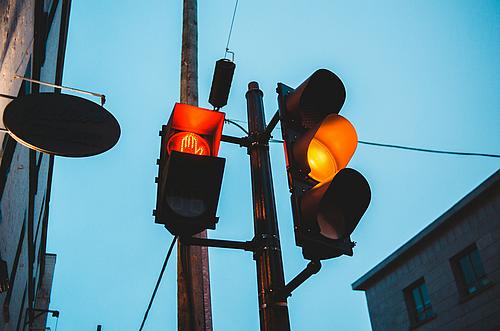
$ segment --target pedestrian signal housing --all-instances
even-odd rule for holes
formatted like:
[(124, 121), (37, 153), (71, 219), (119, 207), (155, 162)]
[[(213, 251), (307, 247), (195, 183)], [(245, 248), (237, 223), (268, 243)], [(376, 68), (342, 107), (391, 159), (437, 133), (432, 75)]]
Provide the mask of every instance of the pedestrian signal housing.
[(176, 103), (167, 125), (162, 126), (160, 152), (156, 209), (154, 213), (156, 223), (163, 224), (172, 234), (186, 236), (195, 234), (207, 229), (214, 229), (217, 219), (216, 214), (225, 163), (225, 159), (217, 157), (221, 139), (225, 114), (185, 104)]

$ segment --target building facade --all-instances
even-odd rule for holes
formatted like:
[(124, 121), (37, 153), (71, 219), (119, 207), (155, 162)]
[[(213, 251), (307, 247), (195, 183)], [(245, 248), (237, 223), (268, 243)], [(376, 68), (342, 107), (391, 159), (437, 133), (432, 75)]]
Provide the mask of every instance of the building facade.
[(500, 170), (489, 178), (413, 238), (351, 285), (353, 289), (365, 291), (371, 323), (373, 330), (500, 330), (500, 270)]
[[(35, 330), (45, 330), (47, 317), (58, 317), (58, 312), (47, 313), (56, 258), (55, 254), (46, 254), (46, 246), (51, 182), (54, 159), (50, 156), (29, 149), (19, 144), (7, 134), (2, 132), (0, 136), (0, 302), (1, 306), (0, 319), (0, 331)], [(23, 81), (13, 76), (18, 75), (61, 85), (70, 9), (70, 0), (0, 0), (0, 120), (6, 105), (10, 102), (9, 96), (14, 97), (32, 93), (47, 92), (61, 93), (56, 90)]]

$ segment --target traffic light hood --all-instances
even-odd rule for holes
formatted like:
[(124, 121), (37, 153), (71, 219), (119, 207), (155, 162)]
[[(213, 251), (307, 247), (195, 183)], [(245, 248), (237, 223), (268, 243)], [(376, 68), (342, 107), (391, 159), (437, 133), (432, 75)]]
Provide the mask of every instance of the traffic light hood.
[(339, 237), (334, 239), (340, 239), (349, 236), (354, 230), (367, 209), (371, 199), (371, 191), (368, 183), (364, 176), (356, 170), (349, 168), (344, 168), (332, 180), (318, 206), (318, 223), (322, 234), (329, 237), (328, 231), (332, 225), (338, 229), (336, 235)]
[(219, 112), (206, 109), (186, 104), (176, 103), (167, 126), (169, 134), (167, 141), (169, 145), (177, 142), (171, 142), (169, 139), (173, 138), (177, 133), (182, 132), (193, 133), (194, 135), (185, 137), (188, 139), (187, 143), (196, 143), (201, 147), (203, 143), (198, 137), (205, 139), (210, 149), (209, 155), (217, 157), (220, 144), (225, 115), (223, 112)]
[(305, 128), (312, 128), (318, 122), (328, 115), (333, 113), (338, 114), (345, 101), (346, 95), (345, 86), (337, 75), (330, 71), (325, 69), (319, 69), (314, 73), (288, 96), (286, 102), (286, 108), (292, 118)]
[(317, 186), (306, 192), (301, 198), (300, 209), (303, 216), (302, 227), (309, 230), (303, 235), (306, 240), (312, 240), (313, 244), (304, 251), (311, 258), (317, 257), (322, 259), (338, 256), (343, 254), (352, 255), (352, 248), (349, 244), (351, 234), (354, 230), (367, 209), (371, 199), (371, 191), (368, 183), (362, 174), (352, 168), (343, 168), (331, 181)]
[(308, 131), (298, 138), (293, 147), (293, 154), (295, 159), (303, 172), (313, 179), (321, 183), (331, 180), (339, 170), (345, 168), (355, 152), (358, 143), (357, 136), (354, 126), (346, 119), (340, 115), (335, 114), (331, 114), (322, 121), (317, 123), (315, 127)]

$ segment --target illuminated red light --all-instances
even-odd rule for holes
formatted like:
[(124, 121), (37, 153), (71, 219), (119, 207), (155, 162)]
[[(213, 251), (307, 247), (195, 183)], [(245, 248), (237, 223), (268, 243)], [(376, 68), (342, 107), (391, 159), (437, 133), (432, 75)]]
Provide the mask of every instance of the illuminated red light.
[(172, 150), (187, 153), (205, 156), (217, 156), (220, 144), (225, 114), (221, 112), (214, 111), (186, 104), (176, 103), (171, 116), (167, 125), (167, 130), (169, 134), (168, 140), (165, 144), (167, 154)]
[(170, 151), (177, 151), (185, 153), (207, 156), (211, 155), (209, 145), (207, 141), (203, 138), (195, 133), (189, 132), (180, 132), (173, 135), (168, 141), (167, 146), (167, 150), (170, 155)]

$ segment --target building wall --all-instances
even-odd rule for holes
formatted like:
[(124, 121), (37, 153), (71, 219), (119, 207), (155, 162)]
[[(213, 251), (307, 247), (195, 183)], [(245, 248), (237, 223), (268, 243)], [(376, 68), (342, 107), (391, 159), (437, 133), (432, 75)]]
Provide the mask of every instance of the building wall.
[(8, 292), (0, 294), (0, 302), (3, 308), (0, 320), (0, 330), (24, 330), (23, 325), (28, 320), (27, 308), (36, 305), (35, 295), (44, 281), (46, 260), (45, 247), (48, 216), (48, 188), (50, 184), (50, 158), (46, 155), (32, 151), (14, 142), (15, 146), (10, 166), (7, 170), (8, 174), (5, 184), (1, 193), (0, 206), (0, 252), (3, 259), (7, 261), (10, 280), (10, 288)]
[[(421, 243), (417, 249), (377, 281), (369, 286), (366, 293), (371, 322), (373, 330), (410, 330), (410, 319), (403, 290), (423, 276), (427, 286), (432, 307), (436, 317), (417, 327), (418, 330), (500, 330), (500, 280), (500, 191), (497, 187), (494, 191), (478, 199), (447, 221), (450, 226)], [(493, 285), (471, 296), (465, 301), (461, 299), (453, 271), (450, 262), (451, 258), (473, 243), (476, 244), (488, 278), (492, 281)]]
[[(34, 9), (35, 1), (31, 0), (0, 0), (0, 93), (10, 95), (16, 96), (21, 85), (21, 80), (13, 78), (15, 74), (24, 74), (28, 65), (29, 60), (33, 51), (34, 27)], [(11, 100), (0, 97), (0, 115), (2, 115), (5, 107)], [(0, 132), (0, 145), (2, 144), (5, 134)], [(0, 116), (0, 125), (4, 128), (2, 116)]]
[[(55, 268), (56, 260), (56, 254), (45, 254), (45, 265), (44, 276), (40, 285), (38, 288), (36, 298), (36, 304), (35, 308), (41, 310), (49, 308), (52, 285)], [(43, 314), (36, 319), (35, 320), (32, 327), (32, 331), (36, 331), (38, 330), (45, 331), (45, 327), (47, 323), (47, 314)]]
[[(8, 135), (0, 134), (0, 257), (7, 262), (10, 285), (10, 290), (0, 294), (0, 331), (4, 331), (45, 329), (46, 314), (35, 313), (33, 309), (48, 310), (55, 263), (55, 255), (46, 253), (46, 247), (51, 180), (54, 157), (31, 150), (19, 144)], [(14, 74), (22, 75), (52, 83), (61, 84), (70, 0), (0, 0), (0, 93), (13, 96), (41, 92), (58, 92), (52, 88), (42, 87), (13, 78)], [(11, 100), (0, 97), (0, 119), (6, 104)]]
[(27, 298), (27, 286), (29, 277), (28, 266), (27, 222), (28, 206), (28, 190), (24, 189), (29, 186), (29, 151), (26, 149), (17, 149), (14, 153), (8, 172), (9, 174), (5, 183), (0, 202), (0, 253), (3, 259), (7, 261), (10, 281), (10, 288), (8, 292), (0, 294), (0, 298), (2, 305), (2, 315), (0, 319), (0, 330), (15, 330), (17, 326), (19, 318), (18, 317), (23, 315), (22, 309), (26, 306)]

